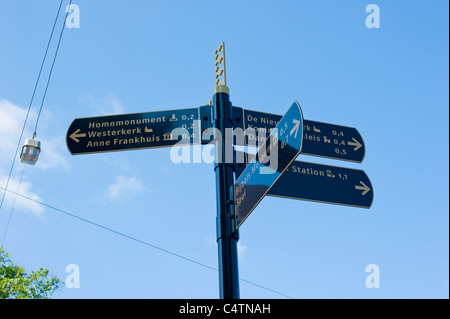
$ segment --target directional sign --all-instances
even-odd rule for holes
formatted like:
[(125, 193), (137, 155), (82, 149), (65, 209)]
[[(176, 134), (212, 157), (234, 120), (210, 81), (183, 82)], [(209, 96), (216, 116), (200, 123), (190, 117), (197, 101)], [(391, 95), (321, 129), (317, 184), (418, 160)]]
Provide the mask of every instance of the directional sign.
[[(305, 119), (303, 123), (304, 127), (302, 154), (355, 162), (362, 163), (365, 153), (364, 141), (358, 131), (354, 128), (343, 126), (307, 120)], [(233, 110), (236, 120), (235, 121), (245, 131), (245, 137), (239, 142), (245, 145), (257, 146), (263, 142), (265, 138), (278, 123), (282, 119), (280, 115), (247, 110), (235, 107)]]
[(203, 121), (210, 123), (210, 118), (202, 113), (208, 114), (207, 110), (203, 107), (186, 109), (161, 111), (142, 113), (115, 115), (75, 119), (71, 124), (67, 132), (66, 139), (67, 146), (71, 154), (81, 154), (151, 148), (173, 146), (173, 145), (200, 144)]
[(278, 179), (295, 159), (301, 151), (303, 138), (303, 117), (300, 105), (295, 101), (263, 144), (236, 181), (234, 185), (234, 201), (235, 223), (237, 229), (253, 210)]
[[(364, 171), (360, 170), (312, 163), (299, 161), (293, 161), (289, 166), (284, 173), (276, 182), (266, 195), (294, 199), (304, 200), (358, 207), (366, 208), (370, 208), (373, 201), (373, 187), (368, 177)], [(236, 174), (238, 177), (245, 168), (245, 165), (236, 165)]]

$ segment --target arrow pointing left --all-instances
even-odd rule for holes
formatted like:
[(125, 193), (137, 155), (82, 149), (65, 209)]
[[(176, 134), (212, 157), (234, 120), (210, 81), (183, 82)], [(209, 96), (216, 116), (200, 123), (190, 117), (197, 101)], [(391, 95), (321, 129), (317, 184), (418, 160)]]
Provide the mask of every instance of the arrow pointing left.
[(74, 140), (74, 141), (78, 143), (79, 141), (79, 139), (77, 138), (86, 137), (86, 133), (79, 133), (80, 131), (80, 129), (78, 129), (72, 133), (69, 137)]

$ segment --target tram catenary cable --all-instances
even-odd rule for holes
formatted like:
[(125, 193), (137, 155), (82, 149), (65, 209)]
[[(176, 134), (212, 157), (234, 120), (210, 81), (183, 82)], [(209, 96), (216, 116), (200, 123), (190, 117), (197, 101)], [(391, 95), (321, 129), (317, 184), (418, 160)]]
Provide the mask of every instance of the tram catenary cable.
[[(7, 189), (0, 186), (3, 189), (22, 198), (32, 201), (46, 207), (50, 209), (64, 214), (71, 217), (82, 221), (90, 224), (94, 226), (113, 233), (120, 236), (134, 241), (145, 245), (184, 260), (198, 265), (211, 270), (218, 271), (218, 269), (197, 261), (179, 254), (173, 252), (155, 245), (147, 242), (113, 229), (94, 222), (50, 205), (29, 197)], [(249, 284), (279, 295), (291, 299), (295, 299), (295, 298), (285, 294), (264, 286), (242, 278), (239, 278), (240, 280)]]
[[(44, 93), (42, 98), (41, 103), (36, 121), (33, 137), (33, 139), (36, 135), (37, 128), (41, 113), (47, 93), (54, 67), (55, 63), (59, 50), (63, 34), (65, 29), (65, 25), (68, 15), (69, 11), (66, 11), (65, 17), (63, 21), (63, 23), (59, 37), (57, 45), (53, 59), (49, 73)], [(72, 3), (73, 0), (70, 0), (68, 7), (70, 7)]]
[[(23, 136), (29, 115), (35, 96), (37, 89), (41, 76), (46, 59), (56, 26), (58, 18), (60, 14), (61, 8), (64, 0), (61, 0), (58, 9), (53, 25), (49, 39), (46, 48), (41, 64), (30, 101), (27, 112), (21, 132), (17, 145), (12, 164), (7, 179), (5, 188), (7, 189), (9, 184), (12, 173)], [(5, 191), (2, 196), (0, 203), (0, 213), (4, 202), (6, 191)], [(47, 88), (50, 79), (50, 75), (47, 84)], [(54, 62), (56, 58), (56, 54), (55, 53)], [(41, 103), (43, 104), (45, 96)], [(60, 36), (59, 43), (61, 38), (62, 34)], [(54, 61), (51, 67), (53, 68)], [(64, 22), (63, 26), (65, 24), (65, 20)], [(36, 124), (37, 127), (37, 121)], [(35, 129), (36, 132), (36, 126)]]
[[(20, 146), (23, 135), (29, 115), (34, 99), (39, 82), (53, 36), (58, 19), (61, 9), (64, 0), (61, 0), (58, 9), (53, 25), (52, 29), (47, 45), (44, 56), (42, 60), (39, 72), (34, 87), (32, 95), (24, 122), (18, 142), (13, 160), (7, 180), (5, 188), (7, 189), (11, 178), (12, 173)], [(68, 15), (68, 11), (67, 11), (64, 18), (56, 49), (51, 66), (48, 77), (44, 93), (42, 98), (41, 103), (36, 121), (33, 135), (33, 139), (35, 138), (38, 124), (47, 93), (49, 86), (53, 70), (58, 53), (62, 38), (63, 33), (65, 28), (65, 24)], [(5, 231), (2, 240), (0, 248), (2, 248), (6, 237), (16, 201), (16, 196), (13, 201)], [(17, 192), (19, 191), (22, 180), (24, 173), (25, 168), (23, 168), (18, 185)], [(2, 196), (0, 203), (0, 213), (5, 197), (6, 189)], [(70, 0), (68, 8), (70, 6), (73, 0)]]

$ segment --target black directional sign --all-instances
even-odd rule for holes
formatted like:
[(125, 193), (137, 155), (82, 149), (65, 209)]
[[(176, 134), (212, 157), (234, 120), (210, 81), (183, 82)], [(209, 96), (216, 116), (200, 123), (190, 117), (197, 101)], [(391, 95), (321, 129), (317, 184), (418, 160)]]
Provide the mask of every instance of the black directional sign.
[[(365, 148), (363, 140), (360, 134), (355, 128), (313, 121), (304, 119), (304, 126), (303, 145), (301, 154), (362, 163), (365, 153)], [(265, 138), (278, 123), (282, 119), (280, 115), (247, 110), (235, 107), (233, 110), (236, 123), (244, 130), (245, 134), (240, 141), (238, 136), (235, 144), (241, 144), (253, 146), (257, 146), (263, 142)]]
[(71, 124), (67, 132), (66, 139), (67, 146), (71, 154), (81, 154), (105, 152), (151, 148), (190, 144), (200, 144), (201, 140), (201, 132), (205, 121), (210, 123), (210, 118), (202, 113), (208, 114), (203, 106), (202, 108), (196, 108), (139, 113), (82, 118), (75, 119)]
[[(372, 184), (365, 172), (361, 170), (318, 164), (300, 161), (293, 161), (282, 175), (269, 190), (266, 195), (294, 199), (304, 200), (335, 204), (366, 208), (370, 208), (374, 196)], [(245, 168), (245, 165), (236, 165), (236, 175), (239, 176)], [(243, 158), (242, 152), (237, 157)]]
[(291, 163), (297, 157), (301, 150), (303, 138), (303, 118), (301, 109), (299, 104), (295, 101), (284, 116), (246, 167), (234, 185), (234, 201), (235, 223), (237, 229), (249, 215)]

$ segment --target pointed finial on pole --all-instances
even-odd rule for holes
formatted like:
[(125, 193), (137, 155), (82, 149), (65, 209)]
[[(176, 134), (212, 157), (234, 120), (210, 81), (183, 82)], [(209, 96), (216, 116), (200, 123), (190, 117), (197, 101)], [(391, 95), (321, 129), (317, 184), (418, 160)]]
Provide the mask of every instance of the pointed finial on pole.
[(226, 75), (225, 52), (225, 44), (223, 41), (215, 51), (215, 83), (214, 94), (220, 92), (229, 93), (229, 90), (226, 84)]

